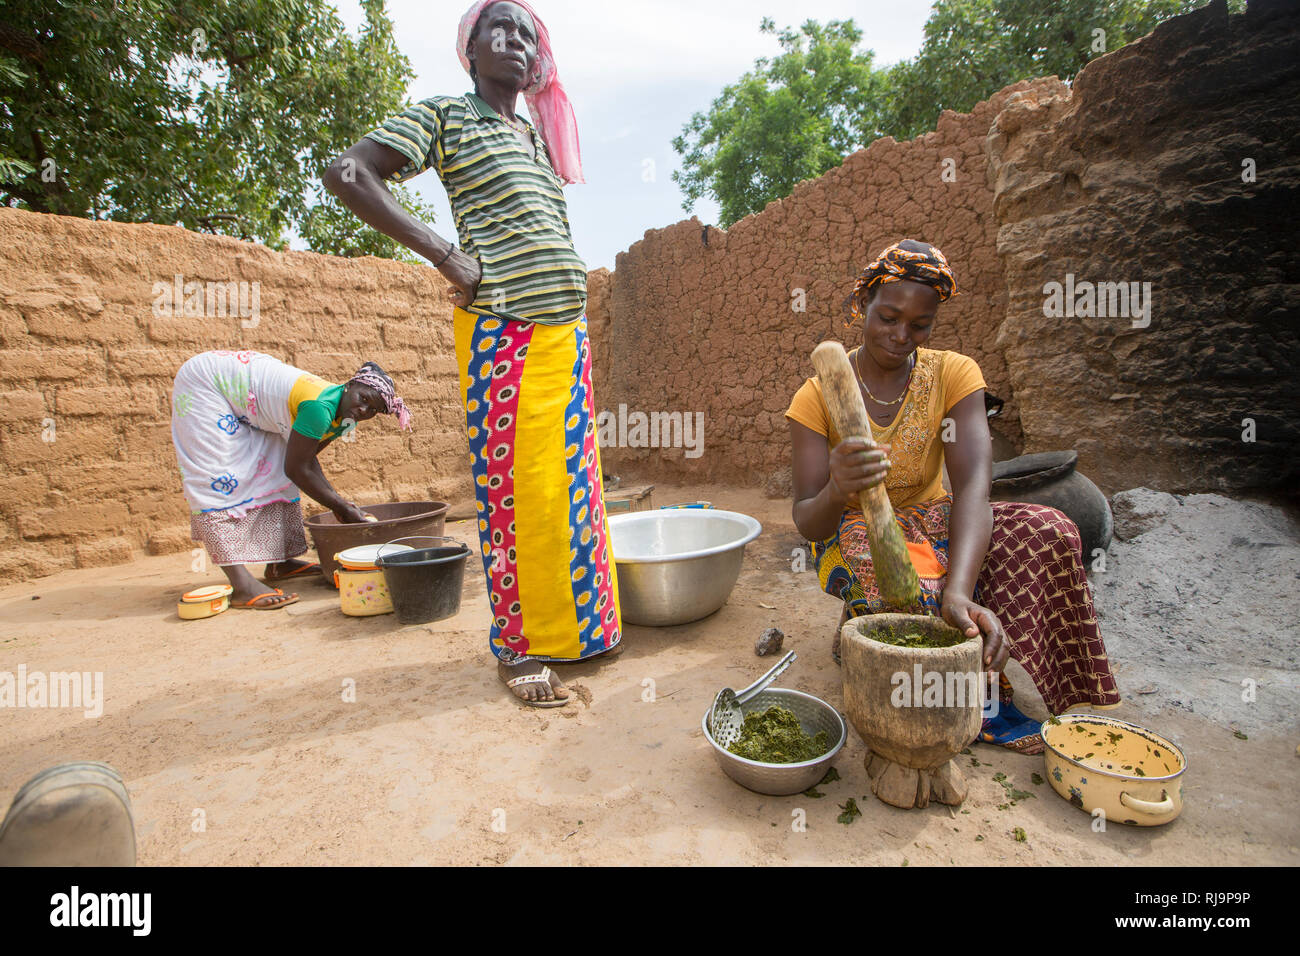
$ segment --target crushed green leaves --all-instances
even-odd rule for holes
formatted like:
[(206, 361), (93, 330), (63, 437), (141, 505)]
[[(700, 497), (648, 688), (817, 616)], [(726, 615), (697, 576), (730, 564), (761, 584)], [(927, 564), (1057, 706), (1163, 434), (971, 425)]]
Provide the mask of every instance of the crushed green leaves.
[(857, 805), (855, 798), (849, 797), (845, 804), (839, 805), (842, 812), (837, 818), (837, 822), (847, 825), (851, 825), (856, 817), (863, 815)]
[(805, 796), (813, 798), (820, 798), (826, 795), (816, 787), (825, 786), (841, 779), (839, 774), (835, 767), (833, 766), (828, 768), (821, 780), (816, 784), (803, 792)]
[(967, 638), (960, 631), (944, 632), (936, 634), (923, 634), (915, 630), (882, 627), (868, 630), (864, 633), (872, 639), (882, 643), (909, 648), (936, 648), (951, 647), (965, 642)]
[(814, 759), (823, 755), (830, 749), (827, 732), (823, 730), (811, 737), (805, 732), (794, 714), (786, 708), (774, 706), (760, 712), (753, 712), (745, 716), (740, 736), (727, 750), (743, 758), (763, 763), (778, 764), (796, 763)]
[[(996, 772), (993, 777), (994, 781), (999, 783), (1004, 789), (1009, 799), (1011, 805), (1014, 805), (1017, 801), (1037, 796), (1031, 792), (1023, 791), (1016, 788), (1008, 781), (1005, 772)], [(1041, 783), (1043, 779), (1039, 778), (1036, 782)]]

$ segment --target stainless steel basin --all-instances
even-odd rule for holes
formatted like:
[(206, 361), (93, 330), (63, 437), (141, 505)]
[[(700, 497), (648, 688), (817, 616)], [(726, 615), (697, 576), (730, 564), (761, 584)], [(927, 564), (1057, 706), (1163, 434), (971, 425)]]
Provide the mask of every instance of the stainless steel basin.
[(724, 605), (741, 571), (745, 545), (757, 537), (762, 527), (756, 519), (740, 513), (708, 509), (650, 511), (609, 516), (608, 521), (616, 565), (621, 616), (625, 623), (649, 626), (667, 626), (691, 622), (710, 615)]

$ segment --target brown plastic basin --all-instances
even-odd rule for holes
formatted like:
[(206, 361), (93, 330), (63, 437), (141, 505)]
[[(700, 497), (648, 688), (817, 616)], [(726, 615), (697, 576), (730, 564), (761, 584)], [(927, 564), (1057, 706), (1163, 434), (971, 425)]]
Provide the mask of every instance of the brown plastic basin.
[(325, 580), (333, 584), (334, 572), (338, 567), (335, 556), (344, 550), (363, 545), (385, 543), (404, 536), (417, 535), (442, 536), (449, 503), (440, 501), (417, 501), (360, 506), (362, 511), (377, 518), (375, 522), (341, 524), (331, 512), (315, 514), (305, 519), (305, 524), (317, 553)]

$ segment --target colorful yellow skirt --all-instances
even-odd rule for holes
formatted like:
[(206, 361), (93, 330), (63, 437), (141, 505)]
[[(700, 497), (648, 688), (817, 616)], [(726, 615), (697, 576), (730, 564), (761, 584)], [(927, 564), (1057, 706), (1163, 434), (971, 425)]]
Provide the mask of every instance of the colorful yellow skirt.
[(481, 551), (493, 615), (489, 645), (496, 656), (512, 661), (518, 654), (542, 660), (576, 660), (602, 653), (621, 641), (621, 623), (614, 561), (605, 512), (592, 387), (590, 351), (585, 317), (568, 325), (548, 326), (477, 315), (457, 308), (454, 321), (456, 349), (476, 497)]

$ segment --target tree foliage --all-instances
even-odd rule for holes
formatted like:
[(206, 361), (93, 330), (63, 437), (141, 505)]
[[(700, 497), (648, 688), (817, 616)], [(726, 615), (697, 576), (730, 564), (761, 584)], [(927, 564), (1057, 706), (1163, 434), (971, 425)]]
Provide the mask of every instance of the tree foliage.
[[(1206, 5), (1205, 0), (940, 0), (932, 5), (919, 54), (890, 68), (888, 84), (892, 94), (883, 125), (887, 135), (906, 140), (933, 129), (943, 109), (965, 112), (1010, 83), (1053, 74), (1069, 82), (1092, 59), (1118, 49), (1150, 32), (1161, 21)], [(1231, 7), (1244, 10), (1245, 0), (1233, 0)]]
[[(361, 0), (367, 21), (357, 37), (350, 36), (327, 0), (7, 0), (6, 22), (0, 23), (0, 201), (36, 211), (120, 221), (178, 224), (188, 228), (255, 239), (280, 249), (296, 231), (318, 252), (409, 257), (397, 243), (365, 227), (321, 188), (320, 177), (331, 160), (384, 118), (402, 109), (411, 65), (397, 47), (383, 0)], [(399, 197), (412, 212), (430, 219), (433, 212), (399, 189)]]
[[(777, 34), (783, 52), (775, 58), (756, 60), (755, 69), (724, 89), (707, 114), (696, 112), (672, 146), (683, 158), (683, 167), (671, 175), (683, 190), (687, 210), (701, 195), (712, 195), (720, 204), (723, 225), (728, 225), (772, 200), (788, 194), (797, 182), (818, 176), (841, 161), (843, 156), (873, 139), (884, 89), (884, 76), (872, 66), (873, 53), (854, 50), (863, 34), (851, 21), (822, 24), (807, 20), (798, 31), (788, 28)], [(772, 20), (764, 19), (760, 28), (763, 33), (777, 33)]]
[[(797, 182), (823, 174), (856, 149), (885, 134), (906, 140), (933, 129), (942, 110), (967, 111), (1010, 83), (1049, 74), (1070, 81), (1088, 62), (1150, 32), (1159, 21), (1206, 4), (1200, 0), (936, 0), (924, 29), (924, 42), (917, 56), (888, 68), (875, 68), (873, 51), (856, 49), (863, 35), (853, 21), (806, 22), (796, 31), (788, 27), (777, 34), (782, 52), (772, 59), (762, 58), (734, 84), (726, 86), (707, 112), (695, 113), (672, 144), (682, 159), (682, 168), (672, 174), (684, 193), (683, 208), (689, 211), (701, 196), (717, 200), (723, 227), (790, 193)], [(772, 20), (764, 18), (760, 32), (777, 33)], [(1228, 0), (1234, 13), (1244, 9), (1245, 0)]]

